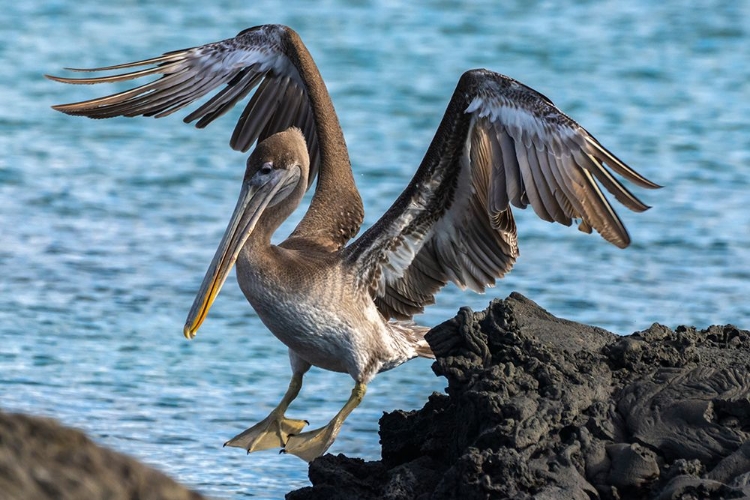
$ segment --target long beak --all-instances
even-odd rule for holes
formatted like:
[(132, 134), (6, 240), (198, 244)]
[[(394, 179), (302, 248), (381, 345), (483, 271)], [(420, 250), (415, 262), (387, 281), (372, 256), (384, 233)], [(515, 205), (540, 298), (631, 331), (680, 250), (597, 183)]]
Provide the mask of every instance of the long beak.
[(186, 320), (183, 332), (186, 338), (190, 339), (194, 338), (215, 299), (222, 287), (242, 248), (254, 229), (260, 217), (274, 196), (284, 185), (290, 176), (289, 171), (280, 169), (274, 171), (271, 179), (261, 184), (254, 185), (254, 179), (243, 183), (239, 198), (229, 223), (206, 274)]

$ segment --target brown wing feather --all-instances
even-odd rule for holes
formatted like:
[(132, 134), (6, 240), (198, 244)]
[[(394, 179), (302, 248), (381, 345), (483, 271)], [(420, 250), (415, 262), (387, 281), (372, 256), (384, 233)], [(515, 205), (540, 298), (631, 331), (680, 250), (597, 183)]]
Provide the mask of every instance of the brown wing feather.
[(630, 242), (627, 232), (600, 188), (599, 182), (630, 210), (641, 211), (649, 208), (629, 192), (610, 172), (607, 167), (640, 186), (651, 188), (658, 187), (617, 159), (576, 123), (557, 109), (549, 99), (512, 79), (486, 70), (472, 70), (462, 76), (439, 128), (420, 167), (408, 187), (380, 220), (346, 249), (348, 260), (370, 291), (379, 309), (386, 317), (409, 318), (434, 301), (434, 294), (449, 281), (480, 292), (510, 270), (518, 254), (516, 231), (511, 205), (524, 208), (530, 204), (541, 219), (568, 225), (580, 218), (582, 231), (593, 228), (614, 245), (624, 247)]
[(151, 116), (159, 118), (176, 112), (216, 90), (222, 89), (185, 117), (186, 124), (197, 120), (196, 127), (203, 128), (227, 112), (254, 90), (256, 90), (237, 123), (230, 142), (231, 148), (245, 152), (256, 142), (295, 125), (301, 129), (307, 141), (311, 158), (310, 186), (313, 182), (319, 169), (320, 156), (317, 150), (317, 133), (305, 87), (297, 70), (280, 50), (280, 31), (285, 27), (265, 26), (242, 31), (237, 37), (192, 48), (169, 52), (161, 56), (131, 63), (88, 69), (70, 69), (77, 72), (115, 71), (143, 66), (153, 67), (113, 75), (81, 78), (68, 78), (46, 75), (52, 80), (72, 84), (92, 84), (122, 82), (149, 76), (161, 76), (156, 80), (119, 93), (75, 103), (52, 106), (57, 110), (67, 114), (97, 118), (108, 118), (118, 116)]

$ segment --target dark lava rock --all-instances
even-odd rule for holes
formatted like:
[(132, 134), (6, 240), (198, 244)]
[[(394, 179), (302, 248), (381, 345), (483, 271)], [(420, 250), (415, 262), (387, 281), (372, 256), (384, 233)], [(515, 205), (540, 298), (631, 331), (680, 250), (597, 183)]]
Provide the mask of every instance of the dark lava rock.
[(0, 498), (12, 500), (42, 500), (46, 499), (67, 500), (129, 500), (142, 499), (198, 500), (204, 497), (181, 486), (163, 474), (148, 467), (127, 456), (99, 447), (79, 431), (64, 427), (52, 420), (17, 414), (0, 413)]
[(494, 300), (484, 313), (462, 308), (455, 318), (436, 327), (426, 336), (437, 357), (432, 370), (448, 379), (447, 395), (434, 393), (421, 411), (385, 413), (381, 420), (382, 461), (372, 462), (328, 454), (310, 464), (309, 476), (313, 486), (289, 493), (286, 499), (486, 499), (491, 498), (586, 499), (689, 499), (750, 497), (750, 333), (731, 326), (715, 326), (703, 331), (682, 327), (674, 331), (658, 324), (627, 337), (619, 337), (603, 330), (554, 317), (523, 296), (513, 293), (507, 300)]

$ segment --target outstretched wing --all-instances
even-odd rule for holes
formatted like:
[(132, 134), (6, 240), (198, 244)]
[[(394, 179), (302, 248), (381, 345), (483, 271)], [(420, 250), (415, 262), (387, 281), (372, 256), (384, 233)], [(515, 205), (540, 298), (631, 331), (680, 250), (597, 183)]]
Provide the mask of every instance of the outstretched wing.
[(158, 79), (116, 94), (81, 102), (52, 106), (57, 110), (68, 114), (99, 118), (119, 116), (151, 116), (159, 118), (174, 113), (219, 88), (224, 87), (184, 119), (188, 123), (195, 121), (198, 128), (203, 128), (232, 108), (252, 91), (257, 88), (238, 121), (230, 141), (231, 148), (246, 152), (256, 140), (260, 141), (273, 134), (293, 126), (301, 129), (307, 142), (311, 160), (310, 185), (316, 176), (319, 166), (318, 136), (306, 87), (285, 49), (284, 42), (288, 28), (278, 25), (267, 25), (244, 30), (233, 38), (192, 48), (166, 53), (162, 56), (135, 62), (93, 69), (72, 69), (78, 72), (95, 72), (128, 70), (132, 68), (147, 68), (104, 76), (81, 78), (46, 77), (56, 81), (73, 84), (93, 84), (118, 82), (161, 75)]
[(630, 241), (627, 231), (602, 191), (600, 184), (626, 207), (639, 212), (649, 208), (625, 188), (609, 169), (642, 187), (658, 188), (614, 156), (583, 128), (556, 108), (549, 99), (511, 78), (485, 70), (471, 70), (461, 77), (439, 128), (420, 167), (409, 185), (381, 219), (345, 250), (349, 264), (357, 268), (363, 285), (369, 288), (381, 312), (387, 317), (409, 318), (434, 301), (434, 294), (449, 281), (480, 292), (511, 269), (518, 254), (515, 225), (510, 205), (525, 209), (529, 204), (542, 219), (569, 225), (577, 218), (583, 231), (597, 230), (607, 241), (624, 248)]

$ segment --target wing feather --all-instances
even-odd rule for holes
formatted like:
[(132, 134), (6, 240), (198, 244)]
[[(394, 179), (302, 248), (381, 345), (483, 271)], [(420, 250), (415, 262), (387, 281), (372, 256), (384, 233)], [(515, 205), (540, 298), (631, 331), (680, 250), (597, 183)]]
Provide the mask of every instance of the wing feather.
[(268, 122), (269, 122), (281, 96), (285, 91), (288, 84), (288, 79), (282, 78), (266, 78), (260, 85), (243, 112), (230, 140), (231, 148), (241, 151), (247, 151), (258, 138)]
[(566, 214), (560, 199), (560, 190), (556, 182), (552, 169), (547, 151), (541, 150), (537, 148), (535, 152), (536, 160), (540, 170), (539, 178), (535, 178), (535, 182), (541, 185), (544, 192), (543, 201), (546, 211), (551, 217), (553, 221), (566, 225), (570, 225), (570, 218)]
[(233, 108), (237, 103), (245, 98), (260, 82), (268, 74), (257, 70), (258, 64), (253, 64), (237, 75), (238, 77), (229, 82), (227, 86), (209, 100), (194, 111), (185, 117), (184, 121), (187, 123), (197, 120), (196, 128), (204, 128), (212, 122)]
[(196, 121), (196, 128), (203, 128), (226, 113), (255, 90), (238, 121), (229, 144), (235, 149), (246, 152), (255, 142), (292, 126), (300, 127), (306, 139), (311, 159), (310, 186), (314, 181), (320, 168), (320, 156), (317, 130), (307, 90), (296, 68), (282, 47), (288, 28), (276, 25), (268, 25), (245, 30), (233, 38), (196, 47), (166, 53), (161, 56), (128, 63), (88, 69), (65, 68), (70, 71), (83, 72), (127, 71), (118, 74), (90, 77), (71, 78), (46, 75), (52, 80), (70, 84), (93, 84), (123, 82), (151, 76), (160, 77), (152, 81), (111, 95), (79, 102), (52, 106), (57, 110), (68, 114), (96, 118), (108, 118), (118, 116), (144, 116), (163, 117), (180, 110), (214, 91), (219, 90), (183, 119), (187, 124)]
[(538, 190), (534, 179), (538, 177), (541, 181), (541, 173), (540, 168), (536, 159), (536, 153), (533, 145), (527, 145), (522, 141), (515, 141), (515, 150), (519, 163), (526, 195), (532, 207), (539, 217), (547, 221), (552, 221), (551, 217), (545, 208), (541, 193)]
[(503, 126), (503, 130), (499, 132), (499, 137), (501, 152), (503, 160), (505, 182), (507, 186), (507, 195), (512, 205), (522, 208), (526, 206), (522, 201), (525, 190), (520, 173), (519, 159), (516, 154), (514, 141), (511, 137), (507, 130)]
[(401, 195), (380, 220), (344, 250), (348, 263), (356, 268), (356, 274), (370, 291), (380, 311), (387, 317), (406, 319), (422, 311), (425, 306), (434, 302), (434, 294), (448, 282), (481, 291), (509, 271), (518, 255), (516, 228), (510, 205), (524, 208), (530, 204), (540, 218), (569, 226), (575, 218), (581, 221), (579, 228), (585, 231), (596, 230), (608, 241), (620, 247), (627, 246), (630, 240), (625, 228), (601, 189), (600, 184), (627, 208), (638, 212), (648, 208), (622, 185), (609, 169), (642, 187), (659, 187), (620, 161), (579, 125), (556, 108), (549, 99), (508, 77), (484, 70), (472, 70), (463, 75), (449, 104), (440, 126), (415, 176)]
[(497, 134), (488, 134), (492, 150), (492, 156), (490, 161), (492, 162), (492, 178), (495, 180), (489, 185), (490, 195), (490, 210), (494, 213), (498, 213), (504, 210), (510, 202), (509, 195), (508, 178), (505, 174), (506, 169), (514, 168), (511, 166), (506, 167), (499, 133)]
[[(295, 65), (300, 62), (288, 53), (285, 44), (301, 43), (289, 28), (278, 25), (266, 25), (245, 30), (233, 38), (196, 47), (166, 53), (161, 56), (128, 63), (89, 69), (66, 69), (76, 72), (128, 71), (112, 75), (77, 78), (46, 76), (53, 80), (70, 84), (93, 84), (123, 82), (151, 76), (160, 77), (152, 81), (118, 93), (81, 102), (52, 106), (57, 110), (68, 114), (96, 118), (108, 118), (118, 116), (152, 116), (158, 118), (169, 115), (218, 90), (203, 103), (184, 118), (185, 123), (195, 122), (196, 128), (204, 128), (230, 110), (254, 91), (235, 126), (230, 142), (231, 148), (245, 152), (256, 142), (292, 126), (299, 127), (305, 136), (310, 156), (309, 188), (317, 178), (321, 160), (318, 131), (307, 88)], [(306, 51), (303, 46), (296, 49)]]

